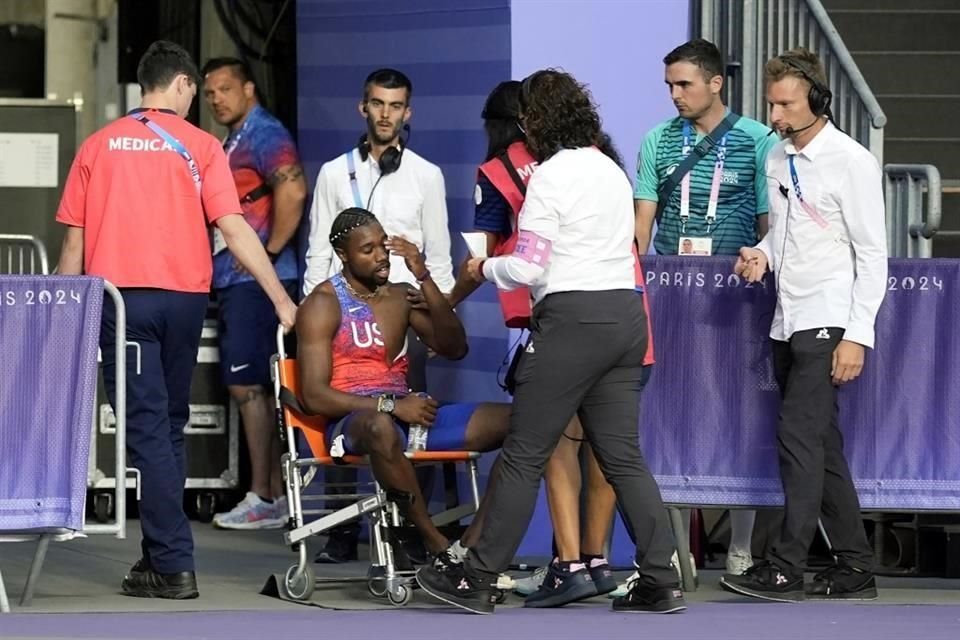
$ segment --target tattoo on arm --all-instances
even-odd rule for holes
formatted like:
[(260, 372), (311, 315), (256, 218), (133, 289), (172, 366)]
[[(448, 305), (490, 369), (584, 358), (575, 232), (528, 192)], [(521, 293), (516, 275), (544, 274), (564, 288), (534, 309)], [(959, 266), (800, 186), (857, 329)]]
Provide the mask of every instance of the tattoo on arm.
[(288, 166), (279, 169), (272, 174), (269, 181), (271, 185), (275, 186), (287, 181), (294, 181), (300, 179), (303, 175), (302, 169), (298, 166)]

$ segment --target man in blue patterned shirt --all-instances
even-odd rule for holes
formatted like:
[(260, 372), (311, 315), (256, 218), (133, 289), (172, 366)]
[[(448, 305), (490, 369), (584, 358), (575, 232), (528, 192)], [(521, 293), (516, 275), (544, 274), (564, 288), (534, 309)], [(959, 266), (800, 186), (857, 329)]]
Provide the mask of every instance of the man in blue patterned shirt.
[[(272, 395), (266, 392), (270, 384), (270, 358), (275, 350), (276, 318), (264, 295), (214, 233), (214, 287), (219, 305), (219, 343), (222, 380), (239, 407), (251, 463), (251, 486), (244, 499), (233, 510), (215, 515), (214, 526), (230, 529), (280, 528), (288, 517), (280, 466), (281, 447), (274, 420)], [(250, 68), (237, 58), (213, 58), (202, 68), (204, 97), (216, 121), (230, 130), (223, 143), (245, 218), (258, 235), (280, 279), (292, 298), (296, 300), (298, 272), (293, 238), (301, 219), (306, 195), (306, 185), (294, 141), (284, 125), (259, 104)]]

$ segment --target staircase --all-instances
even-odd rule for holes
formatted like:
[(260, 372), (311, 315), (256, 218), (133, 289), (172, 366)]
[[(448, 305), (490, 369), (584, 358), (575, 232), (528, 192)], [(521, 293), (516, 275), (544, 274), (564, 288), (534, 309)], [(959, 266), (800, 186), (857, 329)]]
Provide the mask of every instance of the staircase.
[(942, 201), (943, 213), (941, 230), (933, 239), (933, 257), (960, 257), (960, 129), (957, 118), (960, 110), (960, 0), (821, 0), (830, 17), (888, 118), (884, 140), (884, 163), (934, 164), (942, 176)]

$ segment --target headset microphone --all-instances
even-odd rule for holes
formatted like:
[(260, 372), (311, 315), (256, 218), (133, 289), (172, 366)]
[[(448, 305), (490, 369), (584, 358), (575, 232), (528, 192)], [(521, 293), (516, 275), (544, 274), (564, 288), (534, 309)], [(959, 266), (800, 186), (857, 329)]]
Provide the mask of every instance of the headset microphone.
[(789, 136), (792, 136), (796, 134), (804, 131), (813, 127), (821, 120), (818, 116), (814, 121), (807, 125), (798, 129), (789, 126), (785, 129), (785, 133)]

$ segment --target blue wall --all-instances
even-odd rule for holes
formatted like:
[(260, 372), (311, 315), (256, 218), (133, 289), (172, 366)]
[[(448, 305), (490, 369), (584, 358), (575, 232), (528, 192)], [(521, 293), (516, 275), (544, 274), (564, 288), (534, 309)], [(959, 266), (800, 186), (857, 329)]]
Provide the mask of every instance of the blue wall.
[[(357, 109), (365, 77), (377, 67), (395, 67), (410, 76), (413, 88), (410, 148), (441, 167), (445, 178), (455, 267), (467, 253), (458, 232), (472, 229), (475, 174), (487, 148), (480, 113), (487, 94), (496, 84), (510, 77), (510, 9), (508, 0), (410, 0), (403, 2), (376, 0), (299, 0), (297, 5), (299, 112), (299, 142), (311, 188), (321, 165), (356, 144), (365, 124)], [(430, 393), (442, 400), (504, 400), (494, 376), (508, 348), (508, 333), (503, 327), (493, 288), (483, 287), (458, 309), (470, 336), (470, 354), (462, 362), (431, 361), (428, 372)]]

